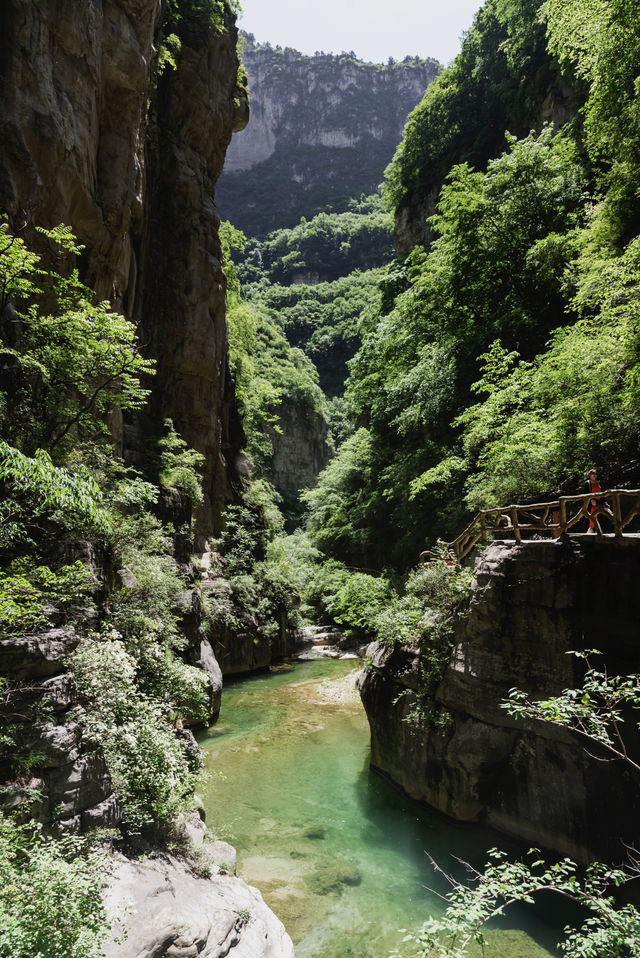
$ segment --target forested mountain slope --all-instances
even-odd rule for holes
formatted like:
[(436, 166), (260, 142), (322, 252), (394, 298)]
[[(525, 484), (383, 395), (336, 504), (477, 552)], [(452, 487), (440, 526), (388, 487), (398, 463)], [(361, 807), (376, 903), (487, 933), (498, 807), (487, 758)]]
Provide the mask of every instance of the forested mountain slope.
[(455, 61), (432, 86), (410, 116), (402, 139), (386, 172), (385, 192), (396, 218), (396, 241), (400, 255), (406, 255), (415, 243), (434, 238), (426, 220), (434, 213), (441, 187), (452, 166), (465, 161), (478, 171), (506, 148), (505, 130), (518, 138), (548, 122), (558, 128), (574, 118), (583, 101), (583, 87), (574, 75), (561, 72), (557, 59), (547, 45), (544, 25), (539, 16), (540, 0), (492, 0), (481, 7)]
[[(638, 199), (637, 98), (633, 63), (638, 44), (637, 26), (628, 5), (598, 5), (593, 24), (582, 21), (578, 4), (565, 9), (554, 1), (525, 9), (491, 0), (479, 14), (457, 60), (428, 91), (423, 106), (416, 111), (390, 171), (388, 191), (400, 214), (409, 195), (419, 195), (435, 154), (444, 183), (427, 227), (430, 239), (389, 272), (380, 306), (362, 315), (363, 344), (352, 364), (346, 393), (360, 428), (335, 458), (308, 500), (317, 542), (335, 556), (354, 564), (405, 564), (436, 536), (451, 537), (476, 507), (579, 489), (587, 464), (601, 463), (611, 483), (635, 482), (638, 470), (636, 303), (638, 279)], [(508, 93), (497, 114), (506, 144), (471, 162), (467, 142), (455, 149), (455, 136), (442, 146), (438, 131), (460, 128), (460, 100), (444, 90), (485, 90), (486, 72), (475, 78), (467, 63), (499, 26), (502, 50), (518, 52), (524, 63), (541, 56), (545, 70), (581, 92), (587, 105), (566, 127), (543, 126), (521, 139), (507, 132), (523, 123), (520, 111), (510, 112), (513, 73), (507, 59), (492, 61), (498, 74), (491, 96)]]

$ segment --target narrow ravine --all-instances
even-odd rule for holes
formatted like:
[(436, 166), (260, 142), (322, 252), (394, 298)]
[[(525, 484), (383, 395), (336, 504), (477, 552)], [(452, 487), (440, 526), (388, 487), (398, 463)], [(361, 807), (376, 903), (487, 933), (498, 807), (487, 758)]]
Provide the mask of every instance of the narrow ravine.
[[(239, 875), (260, 889), (269, 905), (284, 922), (295, 943), (297, 958), (384, 958), (395, 950), (404, 957), (401, 929), (416, 930), (429, 915), (442, 912), (442, 903), (430, 889), (445, 890), (429, 863), (427, 852), (447, 868), (455, 868), (453, 856), (478, 862), (496, 839), (477, 830), (447, 823), (405, 797), (368, 768), (369, 729), (354, 685), (360, 663), (319, 660), (284, 666), (266, 675), (237, 682), (225, 688), (220, 722), (201, 737), (209, 778), (204, 799), (210, 828), (237, 847)], [(490, 932), (492, 958), (539, 958), (550, 955), (562, 917), (548, 925), (528, 924), (526, 912), (514, 913), (499, 930)]]

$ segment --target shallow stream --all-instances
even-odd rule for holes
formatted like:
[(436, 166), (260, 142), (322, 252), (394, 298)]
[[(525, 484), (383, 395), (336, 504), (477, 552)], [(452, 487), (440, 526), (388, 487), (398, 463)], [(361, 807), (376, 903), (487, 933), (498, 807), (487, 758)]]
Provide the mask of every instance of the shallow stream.
[[(443, 879), (433, 871), (428, 855), (449, 871), (461, 870), (452, 856), (482, 864), (486, 849), (496, 844), (496, 837), (467, 826), (455, 826), (410, 800), (369, 769), (369, 729), (354, 684), (360, 662), (319, 660), (284, 666), (266, 675), (230, 684), (224, 689), (221, 720), (199, 739), (211, 774), (204, 800), (210, 829), (238, 848), (238, 875), (257, 887), (293, 937), (297, 958), (386, 958), (394, 950), (403, 957), (414, 954), (403, 942), (402, 929), (417, 930), (424, 920), (443, 911), (443, 903), (430, 888), (444, 893)], [(562, 916), (548, 927), (523, 908), (491, 933), (487, 958), (549, 958)]]

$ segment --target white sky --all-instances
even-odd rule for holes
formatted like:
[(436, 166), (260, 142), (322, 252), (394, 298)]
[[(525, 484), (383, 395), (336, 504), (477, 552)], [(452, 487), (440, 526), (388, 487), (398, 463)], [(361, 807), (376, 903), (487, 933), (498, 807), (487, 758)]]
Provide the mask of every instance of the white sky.
[(399, 60), (408, 55), (435, 58), (447, 65), (459, 51), (461, 34), (471, 26), (475, 13), (483, 3), (479, 0), (368, 0), (241, 0), (243, 11), (239, 19), (239, 26), (256, 37), (257, 41), (292, 47), (308, 55), (321, 50), (328, 54), (353, 50), (360, 59), (385, 63), (390, 56)]

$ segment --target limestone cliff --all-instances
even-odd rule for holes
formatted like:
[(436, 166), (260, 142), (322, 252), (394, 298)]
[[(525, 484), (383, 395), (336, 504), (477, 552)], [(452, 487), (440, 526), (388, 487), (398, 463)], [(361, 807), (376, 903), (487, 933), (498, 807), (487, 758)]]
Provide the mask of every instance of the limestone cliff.
[[(567, 651), (600, 648), (612, 675), (637, 671), (637, 625), (640, 615), (640, 597), (636, 585), (640, 571), (640, 541), (633, 539), (599, 541), (585, 535), (567, 542), (493, 543), (476, 567), (470, 611), (435, 697), (436, 716), (428, 723), (417, 713), (423, 661), (420, 649), (400, 645), (395, 649), (371, 648), (372, 665), (362, 681), (361, 692), (371, 727), (372, 762), (415, 797), (460, 821), (479, 821), (533, 845), (545, 847), (583, 862), (599, 857), (620, 860), (624, 855), (623, 841), (634, 842), (640, 810), (640, 782), (623, 763), (602, 762), (591, 756), (573, 734), (544, 723), (512, 720), (500, 706), (512, 686), (544, 698), (579, 683), (579, 661)], [(638, 747), (629, 730), (629, 747)]]
[(328, 465), (330, 450), (328, 443), (328, 426), (325, 418), (313, 410), (290, 401), (284, 403), (279, 409), (278, 429), (269, 426), (268, 431), (273, 450), (273, 454), (268, 472), (269, 478), (278, 492), (288, 500), (296, 497), (302, 489), (310, 488), (314, 485), (320, 472)]
[(297, 223), (302, 215), (310, 216), (328, 204), (342, 210), (350, 197), (375, 191), (401, 137), (406, 118), (441, 69), (435, 61), (412, 59), (386, 66), (358, 61), (352, 54), (305, 56), (290, 48), (282, 49), (256, 43), (248, 36), (242, 54), (251, 90), (252, 116), (248, 129), (233, 138), (218, 192), (220, 213), (251, 236)]
[(156, 431), (164, 418), (170, 415), (187, 442), (205, 454), (205, 502), (197, 518), (201, 539), (215, 531), (222, 503), (231, 497), (230, 476), (234, 450), (233, 407), (226, 366), (225, 284), (213, 194), (233, 128), (241, 129), (248, 116), (245, 91), (237, 86), (236, 29), (231, 21), (219, 37), (184, 18), (176, 67), (157, 76), (157, 48), (161, 40), (163, 5), (162, 0), (41, 0), (10, 0), (0, 8), (0, 53), (3, 71), (0, 84), (0, 209), (9, 215), (13, 225), (32, 234), (34, 225), (69, 224), (86, 247), (82, 267), (83, 279), (103, 298), (138, 323), (149, 353), (159, 361), (148, 416), (124, 428), (114, 422), (116, 437), (134, 457), (143, 435)]

